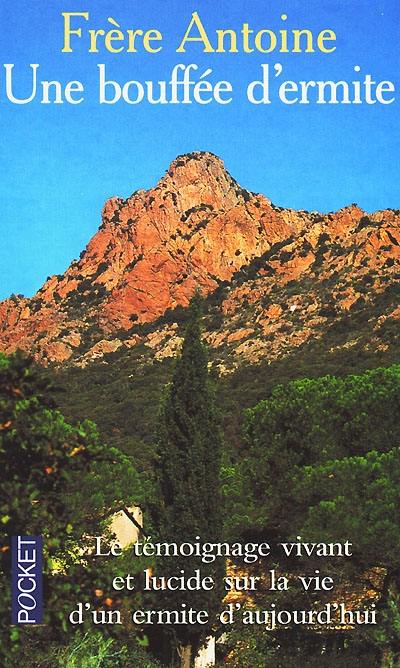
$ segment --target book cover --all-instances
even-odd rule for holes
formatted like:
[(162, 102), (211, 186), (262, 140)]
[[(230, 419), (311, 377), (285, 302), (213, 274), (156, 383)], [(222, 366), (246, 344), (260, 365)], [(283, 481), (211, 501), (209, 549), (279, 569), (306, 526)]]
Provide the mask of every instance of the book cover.
[(0, 252), (0, 387), (1, 665), (52, 668), (174, 668), (269, 668), (392, 667), (400, 665), (400, 465), (399, 266), (400, 250), (398, 66), (400, 9), (396, 0), (278, 0), (273, 3), (229, 1), (131, 3), (126, 0), (1, 1), (0, 86), (2, 241)]

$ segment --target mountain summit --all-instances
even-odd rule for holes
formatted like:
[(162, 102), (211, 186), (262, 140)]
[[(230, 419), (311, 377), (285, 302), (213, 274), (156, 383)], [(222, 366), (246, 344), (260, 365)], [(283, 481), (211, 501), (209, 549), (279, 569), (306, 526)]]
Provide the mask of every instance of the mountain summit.
[[(219, 158), (208, 152), (195, 152), (177, 157), (153, 190), (138, 190), (125, 200), (115, 196), (105, 203), (99, 229), (80, 256), (63, 274), (50, 277), (32, 299), (14, 296), (0, 303), (0, 349), (8, 353), (18, 348), (31, 352), (43, 363), (94, 358), (123, 345), (135, 345), (141, 337), (137, 326), (154, 322), (168, 310), (187, 305), (197, 286), (206, 296), (225, 286), (227, 292), (220, 304), (221, 317), (233, 316), (251, 304), (250, 328), (238, 323), (232, 329), (257, 331), (261, 342), (269, 335), (280, 332), (273, 326), (287, 308), (276, 301), (284, 286), (289, 286), (291, 295), (298, 293), (295, 310), (307, 304), (307, 336), (292, 336), (294, 346), (312, 335), (311, 321), (332, 309), (347, 311), (358, 302), (368, 300), (369, 290), (375, 295), (397, 276), (400, 253), (399, 211), (387, 210), (368, 216), (356, 204), (328, 215), (279, 208), (265, 197), (242, 188), (230, 175)], [(308, 300), (314, 294), (314, 307)], [(324, 285), (324, 297), (319, 294)]]

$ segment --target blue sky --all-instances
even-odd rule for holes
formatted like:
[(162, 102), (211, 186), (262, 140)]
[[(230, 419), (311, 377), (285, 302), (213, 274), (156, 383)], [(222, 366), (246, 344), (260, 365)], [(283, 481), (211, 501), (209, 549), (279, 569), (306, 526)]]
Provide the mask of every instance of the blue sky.
[[(0, 300), (13, 292), (32, 295), (50, 274), (63, 272), (97, 230), (104, 201), (111, 195), (128, 196), (134, 189), (153, 186), (177, 154), (195, 150), (209, 150), (221, 156), (230, 172), (244, 187), (263, 193), (279, 205), (325, 211), (333, 210), (355, 201), (368, 211), (388, 207), (399, 208), (399, 101), (391, 105), (286, 106), (278, 102), (265, 106), (250, 106), (244, 94), (247, 83), (258, 77), (261, 63), (282, 63), (286, 79), (350, 79), (355, 65), (378, 80), (390, 79), (398, 86), (400, 27), (400, 8), (398, 0), (246, 0), (148, 1), (142, 4), (133, 0), (2, 0), (0, 8), (0, 141), (2, 232), (0, 251)], [(179, 62), (213, 68), (216, 79), (229, 79), (234, 87), (234, 102), (225, 106), (169, 105), (164, 106), (130, 105), (99, 106), (97, 99), (97, 63), (105, 63), (111, 76), (119, 81), (169, 78), (172, 67)], [(334, 29), (338, 36), (335, 54), (202, 54), (200, 46), (193, 44), (185, 56), (175, 52), (194, 10), (198, 11), (211, 37), (216, 28), (240, 29), (245, 21), (253, 28), (281, 29), (280, 14), (287, 13), (286, 28)], [(110, 15), (126, 28), (157, 28), (164, 34), (163, 49), (159, 54), (88, 54), (78, 39), (74, 54), (62, 54), (62, 11), (89, 11), (91, 28), (103, 28)], [(15, 91), (22, 96), (29, 90), (30, 63), (39, 63), (39, 78), (64, 81), (79, 79), (85, 84), (85, 102), (81, 105), (41, 105), (38, 100), (24, 106), (13, 105), (5, 99), (4, 63), (15, 63)]]

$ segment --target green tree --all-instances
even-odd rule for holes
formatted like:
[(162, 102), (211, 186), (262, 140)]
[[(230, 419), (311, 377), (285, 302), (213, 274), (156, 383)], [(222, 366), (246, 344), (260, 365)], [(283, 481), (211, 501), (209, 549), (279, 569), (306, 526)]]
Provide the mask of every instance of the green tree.
[(287, 537), (296, 525), (300, 526), (304, 511), (294, 493), (294, 482), (304, 466), (320, 464), (327, 461), (365, 454), (369, 450), (383, 452), (400, 443), (400, 365), (395, 365), (386, 369), (376, 369), (357, 376), (352, 375), (342, 378), (327, 376), (314, 380), (304, 379), (276, 387), (269, 398), (246, 412), (245, 443), (242, 459), (231, 485), (233, 495), (237, 494), (235, 488), (241, 485), (246, 494), (241, 495), (243, 524), (273, 538)]
[[(234, 506), (231, 531), (254, 531), (273, 544), (300, 535), (305, 542), (353, 542), (353, 558), (330, 560), (325, 564), (336, 583), (354, 581), (369, 569), (379, 567), (386, 572), (384, 589), (379, 594), (379, 627), (376, 634), (371, 626), (366, 633), (371, 644), (384, 648), (385, 662), (396, 661), (400, 653), (400, 618), (397, 605), (400, 599), (400, 572), (398, 566), (400, 543), (400, 521), (398, 516), (400, 481), (400, 422), (400, 365), (343, 378), (328, 376), (314, 380), (307, 379), (276, 387), (269, 398), (247, 412), (245, 429), (246, 445), (244, 456), (238, 467), (226, 477), (226, 488)], [(318, 560), (283, 559), (280, 551), (276, 556), (281, 567), (289, 572), (297, 569), (319, 567)], [(352, 635), (355, 640), (361, 634), (359, 626)], [(288, 595), (287, 604), (292, 604)]]
[[(383, 569), (385, 585), (378, 585), (377, 593), (380, 597), (378, 603), (377, 627), (369, 627), (368, 638), (382, 649), (382, 667), (400, 666), (400, 568), (399, 564), (400, 542), (400, 448), (396, 447), (385, 453), (370, 451), (364, 456), (349, 457), (312, 467), (305, 467), (297, 481), (295, 493), (305, 509), (303, 526), (300, 531), (308, 540), (323, 541), (351, 541), (353, 556), (348, 565), (356, 572), (361, 573), (373, 568)], [(343, 564), (338, 564), (336, 568), (343, 571)]]
[[(130, 460), (116, 449), (111, 449), (101, 443), (94, 423), (86, 422), (74, 426), (68, 423), (52, 402), (52, 387), (32, 362), (19, 353), (9, 357), (0, 354), (0, 468), (2, 476), (0, 491), (0, 520), (2, 531), (0, 542), (0, 586), (2, 605), (1, 621), (3, 665), (14, 665), (17, 657), (9, 652), (18, 651), (17, 644), (9, 644), (10, 602), (10, 536), (15, 535), (41, 535), (44, 539), (44, 581), (46, 640), (56, 637), (61, 638), (67, 630), (73, 631), (67, 621), (71, 606), (82, 599), (82, 592), (94, 604), (93, 592), (95, 588), (106, 590), (110, 586), (109, 565), (97, 558), (81, 557), (82, 551), (94, 543), (91, 536), (104, 534), (107, 515), (120, 506), (142, 502), (144, 495), (143, 486)], [(37, 630), (18, 627), (11, 632), (14, 639)]]
[[(189, 317), (180, 356), (177, 361), (172, 381), (167, 390), (161, 413), (157, 465), (160, 501), (156, 519), (159, 537), (163, 540), (179, 543), (198, 542), (221, 542), (222, 516), (219, 479), (222, 444), (216, 413), (214, 396), (210, 385), (205, 348), (201, 340), (201, 297), (197, 295), (192, 299), (189, 309)], [(208, 610), (210, 623), (206, 625), (175, 626), (172, 630), (175, 645), (181, 660), (181, 668), (189, 668), (198, 648), (212, 630), (221, 602), (221, 575), (223, 567), (218, 560), (211, 564), (200, 564), (198, 558), (179, 558), (161, 560), (158, 566), (161, 575), (180, 575), (181, 569), (188, 575), (201, 566), (202, 574), (212, 576), (216, 582), (213, 591), (183, 592), (159, 592), (163, 608), (179, 610), (182, 604), (197, 610)]]

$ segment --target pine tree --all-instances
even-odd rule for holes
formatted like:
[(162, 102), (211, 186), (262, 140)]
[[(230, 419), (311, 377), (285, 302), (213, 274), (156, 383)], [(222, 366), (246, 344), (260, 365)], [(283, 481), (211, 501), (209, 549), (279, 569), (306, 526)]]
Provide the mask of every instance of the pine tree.
[[(219, 478), (221, 451), (221, 436), (216, 417), (215, 402), (209, 379), (206, 350), (201, 340), (201, 298), (197, 293), (189, 306), (189, 318), (183, 343), (181, 355), (177, 361), (173, 377), (162, 405), (158, 446), (158, 474), (160, 493), (160, 506), (158, 515), (159, 535), (162, 540), (175, 543), (198, 542), (221, 542), (222, 514), (219, 487)], [(212, 564), (203, 564), (198, 558), (190, 557), (161, 559), (158, 568), (161, 575), (180, 575), (183, 569), (188, 577), (199, 567), (202, 575), (211, 575), (216, 583), (213, 591), (183, 592), (163, 592), (159, 599), (163, 609), (180, 610), (184, 603), (186, 607), (209, 612), (209, 625), (199, 625), (175, 626), (172, 630), (173, 639), (181, 661), (181, 668), (188, 668), (199, 647), (212, 630), (221, 601), (221, 577), (223, 573), (223, 564), (218, 559)]]

